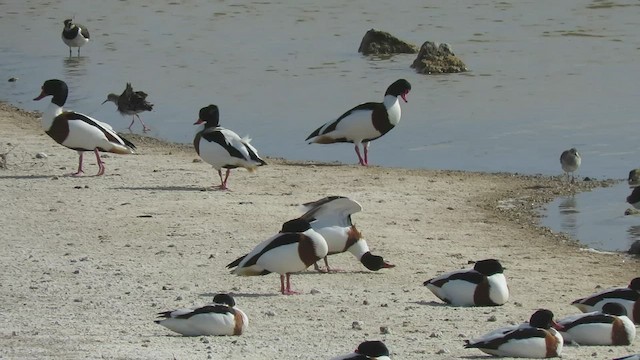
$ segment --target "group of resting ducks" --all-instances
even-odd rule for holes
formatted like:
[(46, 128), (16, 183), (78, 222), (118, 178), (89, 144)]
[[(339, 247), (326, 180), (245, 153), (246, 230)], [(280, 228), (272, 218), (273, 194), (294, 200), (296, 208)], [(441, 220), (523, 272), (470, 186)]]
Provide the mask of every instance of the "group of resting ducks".
[[(351, 220), (351, 215), (363, 209), (357, 201), (341, 196), (330, 196), (303, 205), (304, 214), (283, 224), (280, 231), (228, 265), (234, 274), (245, 276), (265, 275), (273, 272), (280, 274), (280, 292), (286, 295), (297, 294), (291, 287), (290, 274), (305, 270), (312, 265), (319, 271), (318, 260), (324, 259), (326, 272), (332, 271), (327, 260), (328, 255), (350, 252), (368, 269), (373, 271), (395, 267), (380, 256), (371, 254), (367, 243)], [(499, 356), (541, 358), (560, 356), (565, 342), (587, 345), (630, 345), (636, 335), (635, 324), (640, 323), (640, 278), (634, 278), (627, 287), (613, 288), (573, 302), (583, 313), (554, 321), (554, 314), (548, 309), (537, 310), (526, 323), (498, 329), (476, 339), (466, 341), (465, 348), (477, 348), (486, 353)], [(103, 175), (106, 171), (99, 152), (131, 154), (137, 147), (115, 131), (110, 125), (78, 112), (62, 110), (68, 95), (68, 87), (64, 81), (53, 79), (44, 82), (41, 93), (35, 100), (52, 95), (51, 104), (43, 114), (42, 125), (49, 136), (65, 147), (78, 151), (79, 164), (74, 176), (83, 175), (83, 152), (94, 151), (99, 169), (97, 175)], [(411, 85), (401, 78), (387, 88), (382, 102), (369, 102), (357, 106), (312, 132), (306, 139), (309, 143), (326, 144), (340, 142), (353, 142), (360, 165), (368, 165), (368, 143), (382, 136), (398, 125), (401, 115), (399, 97), (405, 101)], [(475, 262), (474, 268), (447, 272), (423, 283), (437, 297), (451, 306), (497, 306), (505, 304), (509, 298), (509, 289), (499, 260), (487, 259)], [(225, 190), (231, 169), (241, 167), (252, 171), (266, 163), (247, 139), (219, 125), (219, 109), (215, 104), (200, 109), (194, 147), (199, 156), (217, 170), (220, 181), (219, 189)], [(211, 304), (200, 307), (161, 312), (155, 322), (185, 336), (220, 335), (241, 335), (248, 326), (248, 318), (230, 294), (217, 294)], [(129, 83), (121, 95), (109, 94), (106, 101), (114, 102), (122, 114), (139, 117), (146, 132), (147, 127), (137, 114), (153, 109), (144, 92), (134, 91)], [(365, 341), (352, 353), (333, 359), (389, 359), (389, 350), (381, 341)], [(79, 48), (89, 40), (88, 30), (66, 19), (62, 38), (68, 46)], [(574, 148), (560, 156), (564, 172), (574, 172), (580, 165), (580, 156)], [(631, 355), (620, 359), (640, 360), (640, 355)]]

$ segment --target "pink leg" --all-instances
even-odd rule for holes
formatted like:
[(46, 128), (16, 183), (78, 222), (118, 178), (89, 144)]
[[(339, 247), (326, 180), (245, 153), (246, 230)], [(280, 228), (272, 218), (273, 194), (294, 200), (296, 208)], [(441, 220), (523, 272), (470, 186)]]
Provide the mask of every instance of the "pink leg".
[(363, 166), (366, 166), (366, 162), (365, 161), (362, 157), (360, 151), (359, 146), (357, 143), (355, 146), (355, 150), (359, 160), (359, 164)]
[(132, 116), (132, 121), (129, 126), (128, 129), (131, 130), (131, 128), (133, 125), (135, 120), (135, 116)]
[(324, 273), (340, 272), (343, 270), (332, 268), (330, 267), (328, 263), (328, 258), (326, 257), (325, 256), (324, 261), (326, 267), (323, 269), (318, 266), (317, 263), (314, 263), (314, 267), (316, 271)]
[(221, 189), (224, 190), (228, 190), (227, 186), (227, 182), (231, 171), (231, 169), (226, 169), (226, 172), (224, 180), (223, 180)]
[(139, 120), (142, 123), (143, 127), (143, 132), (146, 132), (152, 130), (146, 126), (146, 125), (142, 120), (138, 114), (135, 114), (135, 115)]
[(104, 175), (105, 169), (104, 163), (101, 159), (99, 152), (100, 151), (96, 148), (94, 151), (99, 169), (98, 174), (97, 172), (96, 176), (100, 176)]
[(365, 165), (368, 165), (368, 152), (369, 142), (365, 142), (363, 145), (364, 151), (364, 161)]
[(83, 175), (83, 171), (82, 167), (83, 163), (83, 152), (81, 151), (78, 152), (79, 156), (79, 162), (77, 172), (75, 173), (69, 174), (72, 176), (81, 176)]
[[(291, 290), (290, 278), (290, 274), (288, 273), (284, 275), (281, 275), (281, 293), (284, 295), (293, 295), (300, 294), (300, 292), (298, 292)], [(286, 276), (286, 287), (285, 289), (284, 280)]]

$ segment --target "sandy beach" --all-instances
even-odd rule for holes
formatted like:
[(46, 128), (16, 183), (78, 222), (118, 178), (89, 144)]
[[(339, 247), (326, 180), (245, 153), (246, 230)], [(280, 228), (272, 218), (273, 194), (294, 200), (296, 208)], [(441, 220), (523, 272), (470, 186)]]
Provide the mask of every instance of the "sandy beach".
[[(504, 325), (524, 321), (538, 308), (549, 308), (559, 317), (579, 312), (569, 302), (603, 288), (625, 285), (640, 273), (640, 259), (622, 253), (608, 254), (584, 250), (572, 239), (539, 227), (534, 209), (557, 196), (607, 185), (607, 181), (580, 182), (570, 187), (558, 177), (550, 177), (391, 168), (290, 161), (265, 157), (268, 164), (254, 173), (233, 170), (229, 182), (230, 192), (210, 189), (219, 179), (210, 165), (199, 161), (192, 147), (124, 134), (139, 147), (136, 155), (105, 155), (106, 176), (96, 177), (97, 167), (92, 153), (85, 156), (85, 177), (65, 177), (77, 167), (77, 153), (55, 143), (43, 132), (36, 115), (2, 103), (0, 107), (0, 150), (7, 162), (0, 170), (1, 269), (0, 276), (0, 359), (326, 359), (352, 351), (362, 340), (384, 340), (394, 359), (445, 359), (490, 357), (477, 350), (463, 348), (463, 341)], [(362, 203), (363, 211), (352, 216), (373, 251), (397, 267), (371, 273), (348, 253), (329, 257), (331, 264), (345, 271), (323, 275), (310, 269), (292, 276), (293, 288), (304, 293), (293, 297), (279, 294), (279, 276), (239, 277), (230, 274), (224, 266), (278, 231), (282, 223), (299, 215), (298, 205), (330, 195), (346, 195)], [(488, 308), (457, 308), (444, 305), (421, 283), (443, 272), (472, 266), (468, 262), (493, 257), (503, 262), (512, 297), (504, 306)], [(250, 320), (248, 331), (239, 337), (182, 337), (152, 322), (159, 311), (204, 304), (219, 292), (230, 292)], [(638, 340), (632, 346), (612, 347), (565, 346), (563, 359), (607, 359), (640, 351)]]

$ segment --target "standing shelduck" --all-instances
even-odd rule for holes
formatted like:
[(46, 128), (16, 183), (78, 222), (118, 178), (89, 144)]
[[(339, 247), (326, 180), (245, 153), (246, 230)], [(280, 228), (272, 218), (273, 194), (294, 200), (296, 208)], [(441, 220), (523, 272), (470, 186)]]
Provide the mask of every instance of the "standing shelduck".
[(248, 325), (248, 318), (244, 312), (236, 307), (235, 301), (231, 295), (225, 294), (218, 294), (213, 298), (213, 303), (197, 308), (185, 308), (157, 313), (160, 318), (154, 322), (185, 336), (200, 336), (215, 335), (220, 336), (229, 335), (240, 335), (244, 332)]
[(72, 48), (75, 47), (77, 48), (77, 55), (80, 56), (80, 48), (89, 42), (90, 38), (89, 32), (86, 27), (78, 23), (74, 23), (72, 19), (65, 19), (64, 22), (64, 26), (61, 37), (63, 41), (69, 48), (69, 56), (72, 56)]
[[(199, 156), (206, 162), (213, 166), (217, 170), (221, 181), (220, 190), (227, 190), (227, 181), (229, 177), (231, 169), (242, 167), (251, 172), (255, 171), (258, 166), (266, 165), (266, 162), (260, 158), (255, 148), (250, 143), (251, 139), (247, 138), (241, 138), (234, 132), (219, 126), (219, 108), (215, 105), (210, 105), (201, 109), (199, 113), (199, 120), (193, 124), (198, 125), (203, 124), (196, 133), (194, 140), (194, 147)], [(226, 174), (223, 180), (222, 176), (222, 168), (226, 168)]]
[(47, 96), (53, 96), (48, 108), (43, 114), (41, 121), (46, 133), (58, 143), (66, 147), (77, 151), (79, 155), (79, 163), (77, 172), (72, 176), (79, 176), (83, 174), (83, 152), (88, 151), (94, 151), (99, 169), (97, 176), (104, 175), (105, 167), (100, 157), (99, 151), (121, 154), (133, 154), (135, 145), (115, 132), (111, 126), (81, 113), (62, 110), (68, 95), (68, 87), (64, 81), (53, 79), (44, 82), (41, 94), (33, 100), (39, 100)]
[(580, 345), (630, 345), (635, 338), (636, 334), (636, 329), (634, 323), (627, 317), (627, 313), (625, 309), (621, 304), (612, 302), (604, 304), (602, 311), (597, 311), (569, 316), (561, 319), (557, 321), (562, 327), (561, 333), (566, 343), (574, 343)]
[[(391, 130), (399, 123), (401, 116), (401, 109), (398, 96), (407, 102), (406, 96), (411, 89), (410, 83), (404, 79), (399, 79), (390, 85), (385, 93), (383, 102), (369, 102), (358, 105), (346, 112), (337, 119), (326, 123), (310, 134), (307, 138), (308, 143), (326, 144), (346, 142), (353, 143), (361, 166), (368, 166), (368, 152), (369, 142), (382, 136)], [(360, 144), (363, 144), (364, 158), (360, 151)]]
[(563, 347), (563, 339), (561, 334), (556, 330), (563, 328), (554, 322), (552, 312), (546, 309), (543, 311), (538, 311), (536, 316), (532, 316), (528, 325), (521, 325), (510, 331), (493, 331), (477, 339), (470, 341), (466, 341), (465, 348), (476, 348), (490, 355), (505, 357), (542, 358), (560, 357)]
[(503, 268), (499, 261), (494, 259), (481, 260), (476, 262), (473, 269), (466, 269), (449, 272), (426, 281), (424, 284), (430, 291), (440, 299), (448, 304), (456, 306), (493, 306), (502, 305), (508, 301), (509, 295), (509, 291), (506, 279), (503, 273)]
[[(373, 255), (370, 250), (366, 241), (353, 224), (351, 219), (351, 215), (362, 210), (361, 204), (349, 198), (341, 196), (328, 196), (319, 200), (303, 204), (302, 209), (307, 212), (300, 217), (309, 222), (314, 230), (322, 235), (325, 239), (328, 245), (328, 255), (339, 254), (347, 251), (354, 255), (366, 268), (373, 271), (377, 271), (384, 268), (393, 268), (394, 266), (384, 260), (381, 256)], [(324, 257), (327, 272), (331, 271), (327, 258), (328, 257)], [(318, 265), (314, 264), (316, 270), (320, 271)]]
[(352, 353), (332, 358), (331, 360), (390, 360), (390, 354), (388, 349), (385, 344), (381, 341), (365, 341), (360, 343), (356, 350)]
[(281, 286), (281, 294), (290, 295), (299, 293), (291, 290), (290, 277), (291, 273), (302, 271), (327, 255), (328, 247), (324, 238), (312, 228), (306, 220), (299, 218), (286, 222), (282, 227), (282, 232), (273, 236), (259, 244), (249, 253), (228, 264), (226, 268), (233, 268), (232, 273), (241, 276), (249, 276), (266, 275), (272, 272), (280, 274)]
[(575, 300), (570, 304), (575, 306), (583, 312), (601, 311), (605, 303), (612, 302), (621, 304), (625, 309), (629, 318), (636, 324), (640, 324), (640, 277), (638, 277), (633, 279), (627, 287), (618, 287), (607, 289), (587, 297)]

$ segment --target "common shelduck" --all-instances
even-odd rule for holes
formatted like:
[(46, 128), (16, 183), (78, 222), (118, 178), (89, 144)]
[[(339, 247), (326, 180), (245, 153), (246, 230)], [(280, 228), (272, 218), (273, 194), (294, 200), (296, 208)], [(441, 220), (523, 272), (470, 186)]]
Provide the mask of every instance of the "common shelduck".
[[(324, 144), (337, 143), (353, 143), (361, 166), (368, 166), (368, 152), (369, 142), (382, 136), (391, 130), (399, 123), (401, 116), (401, 109), (398, 96), (407, 102), (406, 96), (411, 89), (410, 83), (404, 79), (399, 79), (390, 85), (385, 93), (383, 102), (369, 102), (361, 104), (346, 112), (337, 119), (326, 123), (310, 134), (306, 140), (310, 143)], [(363, 143), (364, 157), (362, 156), (359, 147)]]
[(228, 294), (217, 294), (214, 298), (212, 303), (201, 307), (193, 308), (185, 308), (157, 313), (160, 318), (154, 322), (185, 336), (230, 335), (241, 335), (246, 329), (248, 325), (248, 318), (244, 312), (236, 307), (235, 299)]
[(86, 27), (78, 23), (74, 23), (72, 19), (64, 20), (64, 28), (62, 32), (62, 39), (65, 44), (69, 47), (69, 56), (73, 55), (72, 54), (72, 48), (75, 47), (77, 48), (77, 55), (80, 56), (80, 48), (89, 42), (90, 38), (89, 32)]
[(532, 316), (528, 325), (521, 325), (510, 331), (493, 331), (482, 337), (466, 342), (464, 348), (476, 348), (488, 354), (505, 357), (544, 358), (557, 357), (561, 355), (563, 346), (563, 340), (562, 336), (555, 328), (561, 329), (561, 326), (557, 324), (553, 321), (553, 313), (547, 309), (543, 311), (538, 311), (536, 316)]
[(365, 341), (360, 343), (356, 350), (352, 353), (332, 358), (331, 360), (390, 360), (390, 354), (388, 349), (385, 344), (381, 341)]
[(561, 166), (563, 170), (567, 176), (567, 180), (569, 177), (569, 173), (571, 173), (571, 180), (572, 184), (575, 181), (574, 174), (579, 168), (581, 164), (581, 157), (576, 148), (572, 148), (562, 152), (560, 159)]
[(473, 269), (466, 269), (448, 272), (424, 282), (424, 285), (440, 299), (448, 304), (456, 306), (493, 306), (502, 305), (508, 301), (509, 295), (509, 291), (506, 279), (503, 272), (503, 268), (499, 261), (494, 259), (481, 260), (476, 262)]
[(565, 343), (574, 343), (580, 345), (630, 345), (635, 338), (636, 330), (634, 323), (628, 318), (626, 310), (621, 304), (611, 302), (604, 304), (602, 311), (598, 311), (569, 316), (561, 319), (556, 322), (564, 328), (560, 331), (564, 339)]
[(103, 103), (103, 104), (110, 101), (117, 105), (117, 109), (121, 115), (132, 115), (132, 121), (128, 128), (130, 130), (134, 123), (136, 116), (143, 126), (143, 131), (145, 132), (150, 130), (143, 121), (139, 115), (139, 113), (146, 111), (152, 111), (154, 105), (146, 100), (148, 94), (142, 91), (134, 91), (130, 83), (127, 83), (124, 91), (119, 95), (112, 93), (108, 94), (107, 98)]
[(571, 304), (575, 306), (583, 312), (601, 311), (604, 305), (609, 302), (613, 302), (621, 304), (625, 309), (629, 318), (636, 324), (640, 324), (640, 277), (638, 277), (633, 279), (627, 287), (618, 287), (607, 289), (590, 296), (573, 301)]
[[(342, 253), (347, 251), (354, 255), (366, 268), (373, 271), (377, 271), (383, 268), (392, 268), (395, 266), (387, 262), (381, 256), (373, 255), (370, 250), (366, 241), (352, 222), (351, 215), (362, 210), (361, 204), (349, 198), (341, 196), (328, 196), (319, 200), (303, 204), (302, 208), (305, 212), (301, 217), (309, 222), (314, 230), (322, 235), (325, 239), (328, 245), (328, 255)], [(327, 256), (324, 260), (327, 272), (332, 271), (328, 263)], [(316, 270), (321, 271), (317, 264), (314, 264)]]
[[(251, 139), (247, 137), (241, 138), (234, 132), (219, 126), (219, 108), (215, 105), (209, 105), (201, 109), (199, 113), (199, 120), (193, 124), (196, 125), (204, 124), (197, 131), (194, 140), (194, 147), (199, 156), (206, 162), (213, 166), (218, 172), (221, 183), (219, 189), (224, 190), (228, 189), (227, 184), (231, 169), (242, 167), (251, 172), (255, 171), (258, 166), (266, 165), (266, 162), (260, 158), (255, 148), (250, 143)], [(226, 168), (226, 174), (223, 180), (222, 176), (222, 168)]]
[(290, 295), (299, 293), (291, 290), (290, 273), (302, 271), (327, 255), (328, 251), (327, 243), (323, 237), (312, 228), (308, 221), (298, 218), (287, 222), (282, 227), (282, 232), (273, 236), (259, 244), (249, 253), (228, 264), (226, 268), (233, 268), (232, 273), (242, 276), (251, 276), (264, 275), (274, 272), (280, 274), (281, 286), (281, 294)]
[(49, 107), (43, 114), (41, 121), (46, 133), (58, 143), (68, 148), (78, 151), (79, 155), (79, 163), (77, 172), (71, 175), (78, 176), (83, 174), (83, 151), (94, 151), (99, 169), (97, 176), (104, 175), (105, 167), (100, 157), (99, 151), (121, 154), (133, 154), (135, 145), (115, 132), (111, 126), (81, 113), (62, 110), (68, 95), (68, 87), (64, 81), (53, 79), (44, 82), (41, 94), (33, 100), (39, 100), (47, 96), (53, 96)]

